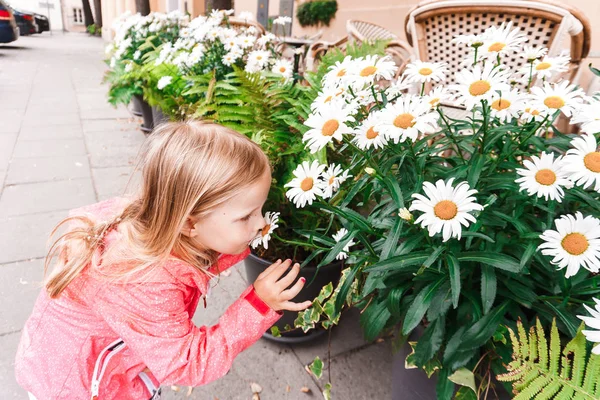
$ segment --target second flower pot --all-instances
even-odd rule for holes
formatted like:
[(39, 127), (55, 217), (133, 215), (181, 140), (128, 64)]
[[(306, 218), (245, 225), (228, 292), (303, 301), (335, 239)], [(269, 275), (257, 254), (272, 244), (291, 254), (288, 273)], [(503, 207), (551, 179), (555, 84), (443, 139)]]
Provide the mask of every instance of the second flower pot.
[(153, 130), (154, 126), (153, 121), (152, 107), (145, 101), (141, 95), (135, 95), (134, 97), (139, 104), (143, 119), (143, 123), (140, 128), (145, 133), (149, 133)]
[[(336, 286), (340, 278), (343, 265), (342, 262), (338, 262), (321, 267), (317, 274), (317, 268), (307, 266), (301, 269), (298, 277), (303, 277), (308, 281), (306, 285), (292, 301), (295, 302), (301, 302), (315, 299), (318, 295), (323, 286), (331, 282)], [(294, 327), (294, 322), (298, 315), (298, 312), (284, 311), (283, 315), (275, 325), (282, 332), (280, 337), (275, 337), (268, 331), (263, 334), (264, 338), (274, 341), (291, 344), (309, 341), (324, 334), (327, 331), (323, 329), (313, 329), (305, 334), (300, 327), (288, 332), (284, 332), (284, 327), (287, 325)], [(247, 278), (250, 283), (253, 283), (262, 272), (273, 263), (261, 258), (254, 254), (250, 254), (244, 262)], [(314, 281), (310, 283), (314, 276)]]

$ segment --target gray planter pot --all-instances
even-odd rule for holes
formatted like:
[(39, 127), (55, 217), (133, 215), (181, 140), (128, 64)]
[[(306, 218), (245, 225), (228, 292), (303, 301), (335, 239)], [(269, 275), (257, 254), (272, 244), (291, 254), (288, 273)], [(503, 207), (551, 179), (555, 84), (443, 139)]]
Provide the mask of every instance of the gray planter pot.
[(169, 117), (165, 115), (160, 107), (156, 106), (152, 106), (152, 108), (153, 126), (156, 127), (161, 124), (169, 121)]
[(143, 116), (141, 107), (140, 100), (138, 97), (134, 96), (131, 101), (131, 110), (132, 114), (136, 116), (141, 117)]
[(140, 129), (145, 133), (149, 133), (154, 129), (152, 110), (151, 106), (144, 100), (142, 96), (138, 95), (133, 96), (139, 104), (142, 114), (143, 119), (143, 123)]
[[(331, 282), (336, 285), (340, 278), (343, 263), (340, 262), (328, 265), (322, 267), (316, 275), (316, 267), (305, 267), (301, 269), (298, 277), (303, 277), (308, 281), (306, 285), (292, 301), (297, 302), (302, 302), (308, 300), (312, 300), (317, 297), (322, 287)], [(263, 337), (272, 341), (291, 344), (304, 342), (312, 340), (327, 332), (325, 329), (314, 329), (305, 334), (300, 328), (292, 331), (282, 333), (282, 337), (275, 337), (271, 335), (269, 330), (263, 334)], [(263, 259), (251, 253), (244, 262), (247, 278), (250, 283), (254, 282), (262, 271), (263, 271), (274, 262)], [(282, 331), (286, 325), (294, 326), (294, 322), (297, 317), (298, 312), (284, 311), (283, 315), (275, 325)], [(309, 285), (314, 276), (314, 281)]]

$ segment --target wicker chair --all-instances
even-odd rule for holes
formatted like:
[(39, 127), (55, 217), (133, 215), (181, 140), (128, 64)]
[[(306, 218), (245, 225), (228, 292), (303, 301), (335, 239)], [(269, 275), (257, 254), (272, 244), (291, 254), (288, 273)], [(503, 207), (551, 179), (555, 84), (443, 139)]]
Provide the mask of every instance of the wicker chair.
[(261, 35), (265, 34), (266, 30), (263, 25), (257, 22), (252, 20), (248, 20), (235, 17), (229, 17), (228, 19), (229, 25), (233, 28), (247, 28), (251, 26), (255, 27), (258, 31), (257, 36), (261, 36)]
[[(442, 61), (448, 64), (451, 71), (460, 71), (459, 63), (469, 54), (466, 46), (451, 44), (451, 39), (457, 34), (479, 34), (492, 25), (498, 25), (505, 21), (511, 21), (529, 38), (528, 45), (548, 47), (550, 56), (558, 55), (563, 49), (570, 48), (571, 62), (569, 70), (563, 77), (575, 82), (578, 78), (579, 69), (582, 59), (588, 55), (590, 49), (591, 27), (588, 19), (577, 9), (554, 1), (544, 0), (428, 0), (418, 4), (409, 11), (405, 21), (405, 28), (408, 41), (413, 46), (417, 58), (424, 61)], [(514, 71), (525, 64), (526, 60), (518, 55), (503, 60)], [(450, 76), (448, 83), (455, 83), (454, 76)], [(564, 45), (565, 39), (570, 39), (568, 45)]]

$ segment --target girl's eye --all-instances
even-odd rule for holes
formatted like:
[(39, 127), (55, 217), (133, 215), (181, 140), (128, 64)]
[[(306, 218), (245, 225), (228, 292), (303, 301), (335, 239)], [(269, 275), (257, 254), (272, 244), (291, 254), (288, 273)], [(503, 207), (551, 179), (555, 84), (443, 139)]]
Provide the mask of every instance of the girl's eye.
[(241, 221), (248, 221), (250, 219), (251, 215), (251, 214), (246, 216), (242, 218), (241, 217)]

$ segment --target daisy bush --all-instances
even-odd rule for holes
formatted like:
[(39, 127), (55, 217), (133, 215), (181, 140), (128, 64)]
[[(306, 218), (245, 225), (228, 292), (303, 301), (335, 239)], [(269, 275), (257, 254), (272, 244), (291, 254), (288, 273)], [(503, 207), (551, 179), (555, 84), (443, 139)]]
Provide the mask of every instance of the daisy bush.
[[(362, 308), (361, 322), (367, 339), (372, 339), (388, 328), (398, 326), (404, 338), (418, 328), (423, 331), (406, 363), (438, 374), (438, 398), (451, 398), (457, 373), (471, 375), (485, 388), (493, 371), (503, 368), (501, 357), (506, 326), (514, 327), (517, 320), (531, 321), (537, 316), (548, 324), (556, 317), (563, 336), (574, 337), (582, 318), (591, 329), (585, 332), (591, 341), (600, 342), (598, 300), (600, 293), (600, 126), (598, 119), (600, 103), (560, 76), (569, 56), (548, 57), (546, 49), (527, 47), (526, 40), (510, 23), (488, 29), (482, 36), (458, 37), (455, 42), (472, 50), (460, 71), (449, 71), (445, 63), (417, 61), (409, 65), (399, 79), (392, 80), (397, 68), (386, 56), (348, 57), (329, 68), (305, 124), (303, 140), (310, 156), (300, 162), (285, 187), (292, 207), (325, 216), (330, 222), (305, 232), (303, 245), (314, 250), (309, 258), (320, 257), (319, 267), (343, 258), (348, 266), (336, 291), (326, 293), (334, 298), (335, 309), (324, 307), (326, 297), (314, 300), (314, 307), (300, 314), (296, 324), (308, 330), (320, 323), (327, 327), (336, 322), (344, 304)], [(502, 61), (516, 54), (527, 57), (527, 68), (511, 71)], [(560, 132), (554, 125), (559, 117), (569, 119), (576, 133)], [(442, 106), (448, 103), (461, 104), (463, 116), (451, 118)], [(456, 85), (444, 84), (447, 75), (456, 77)]]
[(152, 46), (159, 46), (163, 43), (170, 43), (178, 37), (181, 29), (185, 28), (189, 22), (189, 17), (176, 10), (167, 14), (153, 12), (146, 16), (126, 12), (116, 19), (113, 25), (115, 36), (112, 42), (106, 47), (107, 63), (110, 69), (105, 76), (105, 80), (110, 84), (109, 95), (109, 102), (115, 105), (121, 103), (127, 105), (133, 95), (142, 95), (143, 80), (140, 74), (140, 69), (146, 55), (152, 50)]

